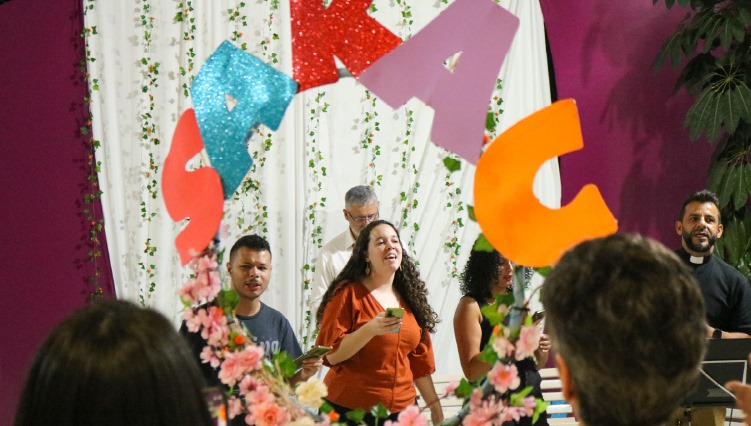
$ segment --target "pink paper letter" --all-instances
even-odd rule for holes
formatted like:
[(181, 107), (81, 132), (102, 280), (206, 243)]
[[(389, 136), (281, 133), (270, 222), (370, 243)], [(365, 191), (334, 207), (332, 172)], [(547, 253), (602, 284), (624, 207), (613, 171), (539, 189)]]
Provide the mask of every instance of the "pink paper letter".
[[(435, 114), (430, 137), (434, 143), (462, 157), (473, 164), (477, 162), (481, 151), (488, 105), (499, 71), (519, 24), (517, 18), (491, 0), (457, 0), (413, 37), (377, 61), (359, 76), (358, 80), (393, 108), (401, 106), (414, 96), (434, 108)], [(452, 74), (442, 63), (449, 57), (461, 51), (456, 68)]]

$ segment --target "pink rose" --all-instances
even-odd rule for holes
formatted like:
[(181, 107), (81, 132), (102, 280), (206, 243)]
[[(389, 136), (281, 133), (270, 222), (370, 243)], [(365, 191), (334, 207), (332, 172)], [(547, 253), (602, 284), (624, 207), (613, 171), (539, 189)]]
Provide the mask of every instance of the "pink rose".
[(520, 383), (517, 367), (513, 364), (509, 365), (501, 363), (496, 363), (495, 365), (488, 374), (488, 380), (495, 388), (499, 393), (504, 393), (510, 389), (516, 389)]

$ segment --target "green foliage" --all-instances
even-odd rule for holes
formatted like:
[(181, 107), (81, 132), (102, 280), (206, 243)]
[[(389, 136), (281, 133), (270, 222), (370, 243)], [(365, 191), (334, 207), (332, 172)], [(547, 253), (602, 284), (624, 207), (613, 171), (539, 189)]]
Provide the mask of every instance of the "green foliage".
[[(689, 129), (692, 141), (704, 137), (711, 143), (717, 143), (709, 173), (707, 188), (718, 194), (724, 229), (723, 237), (717, 243), (718, 254), (750, 278), (751, 213), (749, 209), (751, 194), (751, 3), (747, 0), (664, 0), (668, 9), (677, 4), (693, 11), (685, 16), (674, 33), (665, 41), (654, 64), (659, 68), (669, 61), (674, 68), (679, 68), (685, 60), (675, 89), (685, 88), (695, 99), (686, 115), (684, 125)], [(656, 5), (660, 0), (652, 0)]]
[(452, 173), (461, 169), (461, 164), (460, 160), (457, 159), (450, 156), (448, 156), (443, 159), (443, 163), (444, 165), (448, 170), (448, 171)]
[(234, 311), (236, 307), (239, 302), (239, 295), (233, 290), (221, 290), (217, 296), (217, 304), (223, 308), (226, 312), (230, 311)]
[(480, 234), (474, 244), (473, 250), (477, 251), (492, 252), (495, 250), (494, 248), (483, 234)]

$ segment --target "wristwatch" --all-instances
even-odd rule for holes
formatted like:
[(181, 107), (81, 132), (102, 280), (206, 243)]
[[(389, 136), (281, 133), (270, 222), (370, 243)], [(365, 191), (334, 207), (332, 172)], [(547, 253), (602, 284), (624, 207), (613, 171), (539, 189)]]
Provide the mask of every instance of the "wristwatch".
[(721, 339), (722, 337), (722, 330), (715, 328), (712, 334), (712, 338), (717, 339)]

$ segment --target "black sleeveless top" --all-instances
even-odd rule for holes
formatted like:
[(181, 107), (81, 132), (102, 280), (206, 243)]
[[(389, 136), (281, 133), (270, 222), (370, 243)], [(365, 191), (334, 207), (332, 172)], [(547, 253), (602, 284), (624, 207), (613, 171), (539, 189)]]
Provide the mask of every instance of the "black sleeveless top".
[[(533, 388), (529, 395), (542, 399), (541, 382), (541, 377), (537, 369), (535, 360), (531, 358), (527, 358), (521, 361), (513, 361), (517, 368), (520, 380), (520, 385), (518, 389), (523, 389), (528, 386), (532, 386)], [(522, 417), (519, 422), (505, 422), (502, 426), (548, 426), (547, 417), (546, 413), (542, 413), (534, 425), (531, 422), (531, 417)], [(481, 333), (480, 351), (484, 348), (492, 335), (493, 327), (488, 319), (484, 315), (481, 324), (480, 322)], [(483, 298), (470, 294), (464, 297), (469, 297), (476, 301), (481, 309), (488, 304)]]

